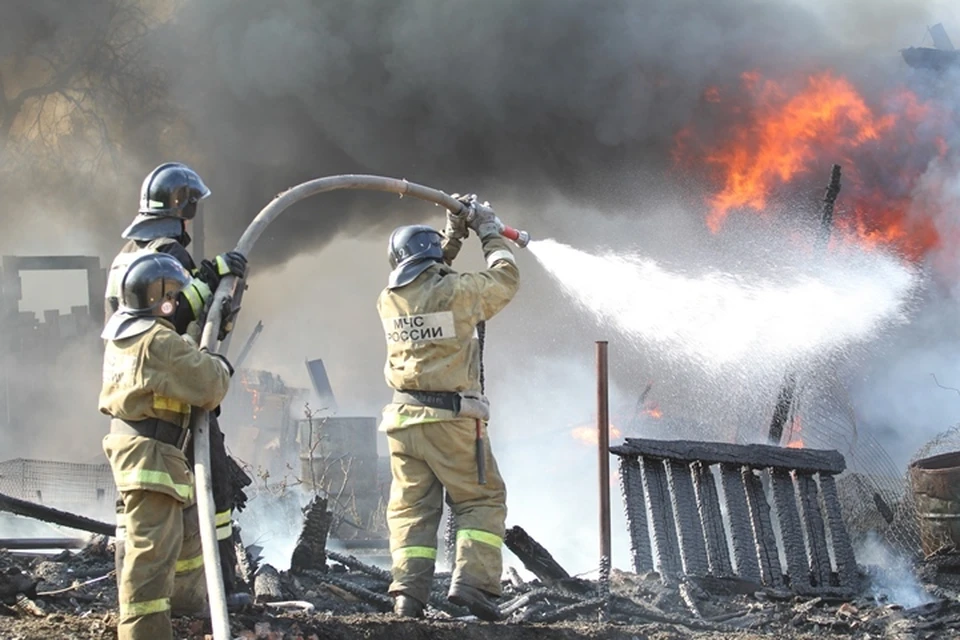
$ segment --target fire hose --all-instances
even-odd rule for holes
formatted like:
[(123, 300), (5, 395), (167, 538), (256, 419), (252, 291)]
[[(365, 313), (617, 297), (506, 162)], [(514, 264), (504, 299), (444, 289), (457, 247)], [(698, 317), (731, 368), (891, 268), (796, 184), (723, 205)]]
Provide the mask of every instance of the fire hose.
[[(192, 412), (190, 426), (194, 439), (194, 469), (199, 521), (206, 581), (214, 640), (227, 640), (231, 638), (224, 586), (220, 569), (220, 558), (216, 535), (215, 515), (210, 468), (209, 412), (195, 407)], [(268, 225), (290, 206), (308, 197), (321, 193), (338, 190), (365, 190), (395, 193), (401, 197), (408, 195), (439, 205), (456, 214), (465, 214), (465, 204), (441, 191), (400, 179), (369, 175), (335, 175), (316, 179), (302, 183), (279, 194), (259, 212), (243, 233), (236, 246), (235, 250), (247, 256)], [(219, 347), (218, 335), (225, 314), (229, 309), (238, 310), (243, 290), (240, 279), (228, 274), (219, 283), (204, 324), (200, 345), (215, 354)], [(529, 243), (530, 237), (528, 233), (502, 224), (501, 234), (522, 248)]]

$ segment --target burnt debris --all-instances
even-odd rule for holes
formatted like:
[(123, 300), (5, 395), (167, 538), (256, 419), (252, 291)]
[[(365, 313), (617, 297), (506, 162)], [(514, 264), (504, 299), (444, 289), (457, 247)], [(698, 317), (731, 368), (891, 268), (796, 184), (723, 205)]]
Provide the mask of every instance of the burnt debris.
[(787, 588), (798, 594), (855, 594), (860, 586), (853, 550), (842, 519), (834, 477), (845, 469), (844, 458), (836, 451), (782, 448), (768, 445), (737, 445), (709, 442), (651, 440), (628, 438), (624, 444), (610, 449), (620, 457), (620, 475), (631, 539), (634, 569), (639, 573), (656, 569), (666, 583), (681, 584), (686, 578), (707, 576), (744, 579), (775, 589)]

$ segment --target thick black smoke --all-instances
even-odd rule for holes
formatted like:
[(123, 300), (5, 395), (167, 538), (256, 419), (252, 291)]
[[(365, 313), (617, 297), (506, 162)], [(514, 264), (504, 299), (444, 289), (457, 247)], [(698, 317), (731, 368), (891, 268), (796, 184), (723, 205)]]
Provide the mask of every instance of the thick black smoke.
[[(209, 230), (232, 239), (275, 193), (299, 181), (327, 174), (365, 172), (404, 177), (449, 191), (477, 190), (493, 201), (507, 193), (558, 193), (574, 202), (603, 206), (635, 195), (638, 184), (655, 190), (667, 167), (672, 136), (691, 118), (707, 86), (731, 81), (748, 68), (768, 72), (858, 66), (864, 60), (849, 53), (824, 13), (796, 4), (735, 0), (644, 3), (621, 0), (592, 4), (571, 0), (492, 0), (487, 2), (419, 0), (337, 2), (308, 0), (212, 0), (187, 3), (154, 40), (157, 62), (170, 73), (172, 97), (192, 127), (194, 145), (208, 157), (204, 167), (215, 195), (210, 204)], [(338, 230), (388, 223), (393, 201), (365, 195), (321, 198), (290, 213), (258, 251), (258, 261), (275, 261), (329, 241)], [(887, 44), (887, 58), (896, 56), (893, 19), (872, 35)], [(911, 9), (920, 21), (922, 8)]]

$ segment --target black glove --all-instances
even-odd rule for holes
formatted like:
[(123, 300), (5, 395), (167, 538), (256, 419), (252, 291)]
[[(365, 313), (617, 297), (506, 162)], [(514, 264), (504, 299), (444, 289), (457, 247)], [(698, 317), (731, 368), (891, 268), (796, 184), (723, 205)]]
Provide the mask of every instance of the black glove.
[(240, 309), (240, 306), (234, 308), (232, 305), (232, 300), (228, 298), (224, 302), (224, 306), (218, 336), (218, 340), (223, 341), (226, 337), (233, 329), (234, 321)]
[(203, 259), (197, 269), (196, 278), (209, 286), (211, 292), (215, 292), (221, 279), (220, 275), (215, 264), (209, 260)]
[(221, 277), (231, 274), (239, 278), (244, 278), (247, 268), (247, 261), (244, 255), (236, 251), (230, 251), (219, 255), (215, 259), (216, 272)]

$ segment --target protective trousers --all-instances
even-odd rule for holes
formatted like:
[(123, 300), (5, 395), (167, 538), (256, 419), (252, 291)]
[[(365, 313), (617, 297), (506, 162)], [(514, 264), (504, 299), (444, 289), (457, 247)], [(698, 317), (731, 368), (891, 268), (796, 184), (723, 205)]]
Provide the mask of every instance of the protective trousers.
[[(212, 489), (215, 511), (215, 524), (225, 591), (228, 595), (235, 592), (236, 574), (236, 551), (232, 534), (232, 523), (234, 503), (234, 491), (223, 434), (219, 427), (217, 418), (211, 412), (209, 416), (210, 450), (210, 465)], [(193, 441), (184, 451), (191, 468), (194, 465)]]
[(171, 613), (182, 615), (202, 611), (206, 604), (206, 593), (196, 505), (184, 508), (184, 503), (160, 492), (145, 490), (121, 491), (125, 537), (122, 551), (118, 551), (119, 621), (117, 629), (118, 640), (172, 640)]
[(390, 534), (390, 547), (393, 560), (391, 594), (406, 594), (426, 604), (429, 597), (437, 552), (437, 534), (442, 514), (443, 488), (447, 491), (458, 527), (455, 565), (451, 585), (465, 584), (482, 590), (495, 597), (501, 596), (502, 548), (506, 515), (506, 489), (485, 434), (484, 438), (487, 484), (478, 484), (475, 451), (475, 420), (458, 419), (409, 426), (388, 432), (392, 481), (387, 517)]

